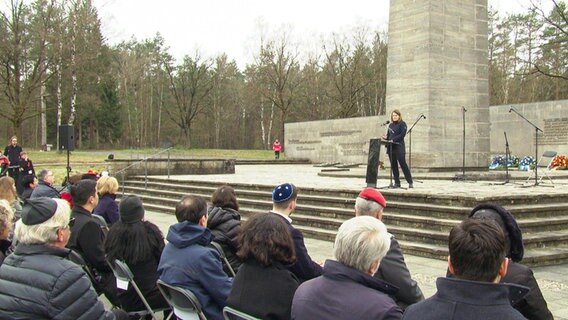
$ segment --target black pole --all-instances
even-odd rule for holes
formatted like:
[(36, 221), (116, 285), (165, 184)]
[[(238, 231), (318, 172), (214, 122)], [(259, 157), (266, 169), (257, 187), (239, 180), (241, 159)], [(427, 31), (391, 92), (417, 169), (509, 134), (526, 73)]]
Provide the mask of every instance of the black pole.
[(526, 118), (512, 107), (511, 106), (508, 113), (513, 112), (515, 113), (526, 121), (535, 128), (535, 161), (537, 162), (535, 165), (535, 186), (539, 185), (538, 180), (538, 131), (543, 132), (541, 129)]
[(70, 151), (68, 147), (67, 149), (67, 182), (69, 182), (69, 175), (71, 170), (70, 165)]
[(506, 145), (505, 143), (506, 149), (505, 147), (506, 155), (506, 178), (505, 183), (509, 183), (509, 176), (508, 163), (510, 156), (510, 152), (509, 145), (506, 132), (504, 132), (504, 134)]
[(426, 119), (426, 115), (425, 117), (424, 114), (421, 114), (413, 124), (409, 130), (408, 129), (407, 134), (409, 134), (409, 169), (413, 168), (412, 167), (412, 131), (414, 127), (422, 118)]
[(465, 123), (465, 114), (467, 111), (467, 109), (463, 106), (462, 105), (463, 124), (463, 132), (462, 147), (463, 145), (462, 154), (462, 176), (465, 181), (465, 140), (466, 136)]

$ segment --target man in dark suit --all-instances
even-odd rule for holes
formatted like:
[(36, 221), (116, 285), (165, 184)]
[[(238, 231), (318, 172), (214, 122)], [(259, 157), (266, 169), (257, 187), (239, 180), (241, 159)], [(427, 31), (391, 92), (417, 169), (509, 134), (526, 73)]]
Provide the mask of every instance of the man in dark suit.
[(301, 282), (309, 280), (319, 276), (322, 274), (322, 266), (311, 259), (305, 246), (302, 232), (294, 227), (290, 216), (295, 209), (297, 200), (298, 190), (293, 184), (285, 183), (274, 187), (272, 194), (273, 208), (270, 212), (279, 216), (287, 223), (293, 239), (297, 258), (296, 263), (289, 268), (291, 272), (295, 274)]
[[(413, 280), (405, 262), (403, 254), (399, 244), (395, 237), (391, 233), (391, 241), (389, 250), (386, 255), (382, 260), (378, 270), (374, 276), (391, 284), (399, 288), (398, 292), (395, 294), (394, 298), (398, 305), (403, 309), (410, 305), (418, 302), (424, 300), (423, 294), (416, 281)], [(369, 216), (373, 217), (382, 221), (383, 211), (387, 205), (386, 200), (382, 194), (377, 190), (373, 188), (365, 188), (360, 193), (356, 199), (355, 210), (357, 216)]]

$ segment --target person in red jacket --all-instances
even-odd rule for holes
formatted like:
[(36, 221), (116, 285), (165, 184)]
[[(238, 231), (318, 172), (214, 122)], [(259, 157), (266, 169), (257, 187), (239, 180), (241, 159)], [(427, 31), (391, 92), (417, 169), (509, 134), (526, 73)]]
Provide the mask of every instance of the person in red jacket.
[(281, 149), (282, 151), (282, 146), (278, 139), (276, 139), (272, 146), (272, 148), (275, 154), (275, 159), (279, 159), (280, 153)]

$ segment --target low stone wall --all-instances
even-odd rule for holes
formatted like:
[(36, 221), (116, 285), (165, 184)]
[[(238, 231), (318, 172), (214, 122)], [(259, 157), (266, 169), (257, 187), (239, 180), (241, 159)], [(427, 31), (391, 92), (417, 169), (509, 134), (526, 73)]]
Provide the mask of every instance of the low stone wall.
[(141, 162), (139, 159), (123, 159), (105, 160), (109, 174), (122, 176), (121, 172), (126, 168), (125, 176), (138, 175), (169, 175), (204, 174), (235, 174), (235, 159), (217, 159), (213, 158), (191, 159), (174, 159), (150, 159)]
[(501, 154), (505, 154), (505, 142), (504, 133), (506, 131), (511, 154), (521, 157), (527, 155), (535, 156), (535, 128), (525, 120), (514, 112), (509, 112), (511, 107), (541, 129), (544, 131), (538, 133), (538, 157), (546, 150), (552, 150), (556, 151), (560, 154), (568, 155), (568, 100), (559, 100), (555, 101), (510, 105), (490, 106), (491, 132), (490, 137), (491, 145), (490, 149), (492, 155)]

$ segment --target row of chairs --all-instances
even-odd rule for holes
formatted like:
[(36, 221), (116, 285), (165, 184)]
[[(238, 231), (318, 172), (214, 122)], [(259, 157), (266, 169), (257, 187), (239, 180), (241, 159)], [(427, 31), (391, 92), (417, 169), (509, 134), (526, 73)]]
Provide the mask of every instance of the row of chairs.
[[(195, 295), (188, 289), (170, 285), (160, 280), (157, 283), (158, 288), (170, 306), (173, 311), (167, 319), (169, 319), (175, 314), (177, 318), (183, 320), (187, 319), (206, 320), (200, 304)], [(125, 286), (132, 285), (147, 310), (128, 312), (129, 316), (140, 318), (150, 315), (153, 319), (157, 319), (155, 313), (164, 311), (164, 309), (152, 309), (143, 294), (134, 280), (134, 275), (126, 263), (120, 260), (115, 260), (113, 264), (109, 263), (114, 275), (118, 281), (122, 282)], [(73, 262), (80, 266), (85, 272), (90, 279), (92, 283), (97, 283), (96, 276), (80, 254), (78, 252), (71, 250), (68, 257)], [(229, 307), (224, 307), (223, 314), (226, 320), (252, 320), (259, 319)], [(218, 243), (212, 241), (211, 245), (220, 255), (223, 263), (234, 277), (235, 273), (221, 247)]]

